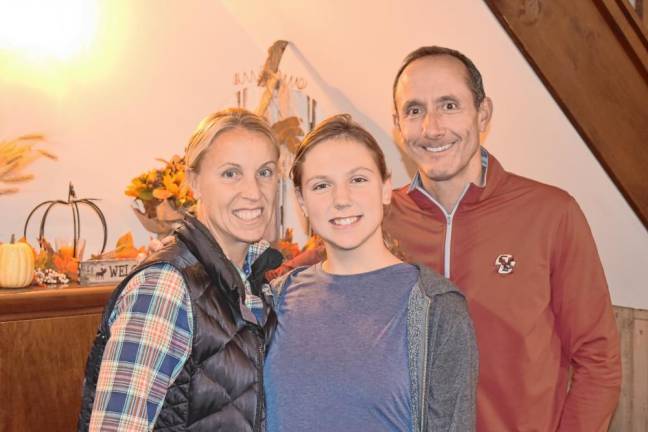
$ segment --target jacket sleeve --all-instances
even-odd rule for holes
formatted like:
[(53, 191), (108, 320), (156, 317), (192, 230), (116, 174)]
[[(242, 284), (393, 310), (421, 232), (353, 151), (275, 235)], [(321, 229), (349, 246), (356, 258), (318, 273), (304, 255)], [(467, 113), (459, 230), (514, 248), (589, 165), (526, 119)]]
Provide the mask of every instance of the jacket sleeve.
[(475, 430), (476, 409), (475, 404), (478, 373), (478, 354), (473, 327), (464, 298), (459, 293), (448, 293), (435, 298), (435, 310), (430, 321), (430, 332), (433, 336), (431, 342), (428, 366), (428, 410), (427, 431), (455, 431), (467, 432)]
[(582, 212), (572, 197), (555, 234), (551, 263), (552, 307), (556, 317), (556, 327), (561, 341), (563, 353), (569, 358), (573, 371), (571, 386), (567, 396), (560, 422), (559, 431), (580, 432), (606, 431), (617, 404), (620, 390), (621, 370), (618, 333), (614, 317), (607, 285), (602, 267), (590, 229)]

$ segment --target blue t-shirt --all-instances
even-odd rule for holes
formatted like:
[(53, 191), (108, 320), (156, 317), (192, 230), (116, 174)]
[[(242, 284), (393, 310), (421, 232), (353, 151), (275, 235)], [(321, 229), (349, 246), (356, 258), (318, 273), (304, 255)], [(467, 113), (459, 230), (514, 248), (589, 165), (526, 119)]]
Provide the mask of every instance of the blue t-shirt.
[(318, 264), (291, 276), (277, 309), (279, 323), (266, 357), (264, 381), (267, 406), (267, 424), (269, 432), (316, 431), (320, 432), (361, 431), (411, 431), (412, 427), (406, 332), (407, 306), (410, 293), (418, 277), (418, 268), (408, 264), (399, 264), (366, 273), (351, 275), (334, 275), (326, 273)]

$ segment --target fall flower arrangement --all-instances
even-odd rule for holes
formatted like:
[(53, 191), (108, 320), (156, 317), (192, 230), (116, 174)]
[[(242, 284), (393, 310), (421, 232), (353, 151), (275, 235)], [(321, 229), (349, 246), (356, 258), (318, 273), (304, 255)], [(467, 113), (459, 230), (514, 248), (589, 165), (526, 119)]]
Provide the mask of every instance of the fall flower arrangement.
[(143, 206), (145, 215), (150, 218), (157, 218), (157, 206), (166, 201), (176, 210), (191, 210), (195, 204), (195, 200), (190, 190), (185, 182), (185, 158), (175, 155), (168, 161), (161, 159), (156, 159), (164, 164), (163, 167), (150, 170), (132, 179), (131, 183), (126, 187), (125, 194), (139, 200)]

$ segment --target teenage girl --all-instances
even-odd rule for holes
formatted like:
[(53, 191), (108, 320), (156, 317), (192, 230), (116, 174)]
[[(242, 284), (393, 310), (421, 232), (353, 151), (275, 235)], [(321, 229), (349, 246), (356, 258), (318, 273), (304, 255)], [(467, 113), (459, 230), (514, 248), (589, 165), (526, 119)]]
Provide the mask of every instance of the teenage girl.
[(403, 262), (391, 252), (383, 237), (381, 226), (385, 207), (390, 203), (391, 183), (384, 156), (375, 139), (347, 115), (338, 115), (327, 119), (307, 135), (297, 151), (291, 173), (299, 203), (314, 230), (323, 240), (326, 250), (326, 260), (308, 268), (298, 268), (274, 282), (274, 301), (279, 323), (270, 345), (265, 366), (265, 389), (267, 404), (267, 424), (269, 432), (316, 431), (473, 431), (475, 422), (475, 394), (478, 366), (478, 358), (473, 329), (462, 294), (447, 280), (427, 268)]

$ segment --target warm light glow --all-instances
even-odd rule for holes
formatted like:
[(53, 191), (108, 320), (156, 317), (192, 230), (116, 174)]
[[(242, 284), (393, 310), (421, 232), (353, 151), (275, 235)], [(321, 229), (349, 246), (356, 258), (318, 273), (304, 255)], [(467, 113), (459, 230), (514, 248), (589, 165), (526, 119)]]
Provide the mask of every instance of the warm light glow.
[(0, 50), (8, 50), (30, 59), (42, 60), (52, 58), (59, 60), (66, 60), (80, 53), (90, 45), (95, 35), (97, 26), (97, 9), (96, 0), (0, 0)]
[(130, 38), (133, 26), (128, 0), (121, 1), (75, 0), (0, 0), (0, 88), (7, 85), (16, 89), (31, 89), (45, 93), (60, 101), (81, 85), (112, 78), (115, 71), (120, 70), (116, 65), (123, 59), (122, 53)]

